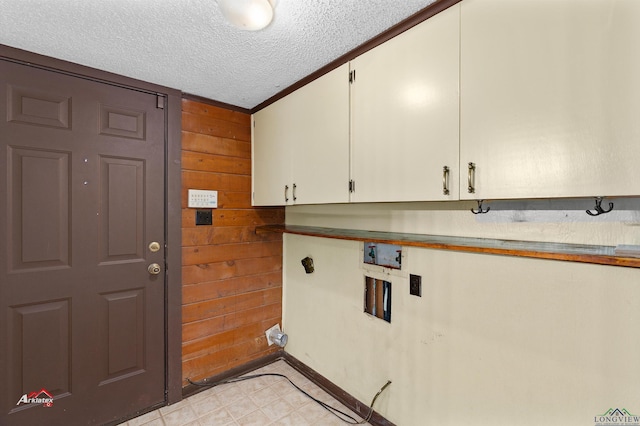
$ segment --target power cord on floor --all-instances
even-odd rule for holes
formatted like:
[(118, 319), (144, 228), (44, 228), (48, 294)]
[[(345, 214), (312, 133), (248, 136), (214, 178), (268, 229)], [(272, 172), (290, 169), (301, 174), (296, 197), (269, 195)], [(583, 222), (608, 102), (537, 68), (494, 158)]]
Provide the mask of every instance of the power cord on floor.
[(218, 382), (212, 383), (205, 381), (195, 382), (188, 378), (186, 379), (190, 384), (201, 387), (214, 387), (223, 384), (233, 383), (265, 376), (273, 376), (285, 378), (292, 386), (312, 400), (314, 401), (342, 421), (348, 424), (356, 425), (368, 423), (373, 414), (373, 406), (378, 396), (392, 383), (389, 380), (378, 392), (374, 397), (370, 405), (368, 414), (363, 420), (359, 421), (348, 414), (338, 409), (333, 407), (322, 401), (314, 397), (298, 386), (285, 375), (277, 373), (260, 373), (262, 374), (247, 375), (224, 380)]

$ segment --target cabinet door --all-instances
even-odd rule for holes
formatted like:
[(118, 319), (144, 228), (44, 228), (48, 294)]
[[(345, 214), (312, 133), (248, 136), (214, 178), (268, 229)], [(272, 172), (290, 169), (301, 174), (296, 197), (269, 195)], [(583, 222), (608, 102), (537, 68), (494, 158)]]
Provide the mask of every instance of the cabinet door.
[(297, 90), (286, 98), (290, 106), (286, 120), (287, 131), (293, 153), (292, 162), (292, 185), (296, 185), (294, 204), (339, 203), (349, 202), (349, 65), (345, 64)]
[(558, 0), (550, 1), (528, 0), (464, 0), (461, 9), (461, 180), (466, 187), (468, 162), (476, 163), (475, 194), (461, 188), (461, 198), (472, 199), (635, 195), (640, 194), (640, 119), (640, 56), (637, 51), (640, 40), (640, 1), (589, 0)]
[(291, 161), (292, 152), (287, 130), (287, 123), (285, 119), (290, 112), (289, 104), (284, 98), (258, 111), (252, 117), (252, 176), (253, 206), (285, 205), (292, 202)]
[(254, 205), (281, 205), (348, 202), (349, 160), (349, 99), (348, 64), (344, 64), (253, 115), (253, 177)]
[[(458, 199), (459, 97), (458, 89), (459, 73), (459, 5), (455, 5), (437, 15), (353, 60), (351, 66), (356, 78), (351, 86), (352, 118), (352, 178), (355, 182), (355, 191), (351, 196), (351, 201), (367, 202)], [(443, 194), (443, 169), (449, 167), (448, 195)]]

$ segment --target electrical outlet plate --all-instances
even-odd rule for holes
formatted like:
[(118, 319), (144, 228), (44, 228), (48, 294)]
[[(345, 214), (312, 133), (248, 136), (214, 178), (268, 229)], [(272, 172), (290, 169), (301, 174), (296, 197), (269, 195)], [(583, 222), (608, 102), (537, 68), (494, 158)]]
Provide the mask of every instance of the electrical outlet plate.
[(218, 195), (217, 191), (213, 190), (204, 190), (188, 189), (188, 208), (218, 208)]
[(416, 296), (421, 297), (421, 291), (422, 293), (421, 284), (421, 276), (412, 274), (410, 274), (410, 278), (409, 282), (410, 286), (410, 294)]
[(195, 222), (196, 226), (203, 225), (212, 225), (212, 212), (211, 208), (206, 210), (196, 210)]
[(277, 324), (265, 331), (265, 333), (269, 347), (275, 343), (271, 338), (271, 334), (274, 330), (278, 332), (282, 332), (281, 331), (279, 324)]

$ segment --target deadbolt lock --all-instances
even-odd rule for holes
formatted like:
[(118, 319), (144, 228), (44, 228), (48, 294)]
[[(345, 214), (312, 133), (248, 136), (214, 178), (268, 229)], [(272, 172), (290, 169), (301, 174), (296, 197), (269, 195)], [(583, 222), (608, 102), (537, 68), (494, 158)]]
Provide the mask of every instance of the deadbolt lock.
[(148, 247), (151, 252), (158, 252), (160, 249), (161, 248), (159, 243), (154, 241), (155, 242), (151, 242)]
[(161, 272), (161, 268), (159, 264), (155, 263), (153, 263), (148, 266), (148, 272), (152, 275), (157, 275)]

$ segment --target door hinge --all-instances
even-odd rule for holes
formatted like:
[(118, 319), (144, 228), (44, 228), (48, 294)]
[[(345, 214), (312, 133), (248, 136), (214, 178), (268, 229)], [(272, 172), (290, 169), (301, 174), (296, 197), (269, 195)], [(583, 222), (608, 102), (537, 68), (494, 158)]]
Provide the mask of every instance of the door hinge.
[(351, 70), (349, 73), (349, 83), (353, 83), (355, 82), (356, 74), (356, 70)]
[(157, 94), (157, 106), (156, 104), (157, 109), (164, 109), (165, 101), (165, 96), (160, 94)]
[(355, 182), (354, 180), (350, 180), (349, 183), (349, 192), (351, 193), (355, 192)]

